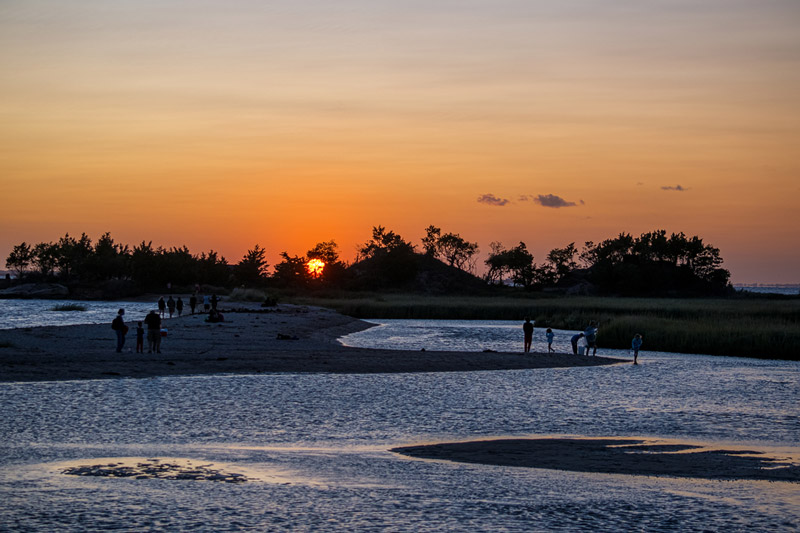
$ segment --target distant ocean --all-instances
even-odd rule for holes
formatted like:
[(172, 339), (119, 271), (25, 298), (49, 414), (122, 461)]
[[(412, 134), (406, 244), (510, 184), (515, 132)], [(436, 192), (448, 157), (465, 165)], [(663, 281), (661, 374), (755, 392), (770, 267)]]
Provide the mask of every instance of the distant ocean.
[(754, 283), (752, 284), (734, 284), (734, 288), (738, 291), (744, 291), (758, 293), (771, 294), (794, 295), (800, 294), (800, 284), (776, 284)]

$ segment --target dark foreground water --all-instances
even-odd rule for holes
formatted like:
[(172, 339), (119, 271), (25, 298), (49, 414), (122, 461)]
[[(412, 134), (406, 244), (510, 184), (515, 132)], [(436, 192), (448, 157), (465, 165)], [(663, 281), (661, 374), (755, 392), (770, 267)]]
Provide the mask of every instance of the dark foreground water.
[[(793, 531), (800, 522), (800, 483), (720, 481), (577, 473), (414, 460), (387, 451), (399, 445), (513, 435), (642, 436), (717, 443), (767, 451), (800, 460), (800, 417), (798, 388), (800, 369), (798, 363), (643, 352), (641, 364), (591, 368), (428, 374), (224, 376), (0, 384), (0, 531), (99, 531), (103, 530), (254, 531), (295, 530), (430, 531)], [(69, 466), (155, 459), (193, 461), (251, 477), (248, 483), (230, 484), (205, 481), (64, 476), (61, 471)], [(393, 342), (403, 343), (402, 327), (396, 331)]]

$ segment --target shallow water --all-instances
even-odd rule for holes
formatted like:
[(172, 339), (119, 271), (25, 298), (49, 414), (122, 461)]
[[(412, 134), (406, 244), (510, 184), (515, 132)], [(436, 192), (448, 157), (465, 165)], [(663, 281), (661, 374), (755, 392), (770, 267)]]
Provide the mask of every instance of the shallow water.
[[(800, 519), (800, 484), (683, 479), (577, 473), (414, 460), (387, 451), (399, 445), (513, 435), (647, 436), (738, 445), (796, 457), (800, 448), (800, 411), (797, 406), (800, 364), (785, 362), (644, 352), (639, 367), (628, 364), (593, 368), (379, 375), (276, 375), (184, 377), (0, 385), (0, 530), (132, 530), (167, 529), (213, 531), (272, 530), (512, 531), (685, 531), (794, 530)], [(66, 476), (59, 472), (70, 465), (116, 462), (122, 458), (175, 458), (216, 464), (258, 480), (239, 484), (156, 479), (116, 479)], [(405, 343), (402, 335), (390, 332), (394, 343)], [(387, 332), (375, 327), (362, 335)]]
[[(523, 342), (522, 323), (517, 321), (463, 320), (407, 320), (381, 319), (366, 321), (377, 325), (367, 330), (344, 336), (340, 340), (343, 344), (355, 347), (412, 350), (478, 351), (491, 350), (502, 352), (523, 352)], [(553, 350), (560, 353), (572, 353), (570, 338), (578, 332), (554, 329)], [(549, 350), (546, 338), (546, 328), (534, 327), (532, 351), (545, 353)], [(600, 350), (606, 354), (623, 354), (618, 350)], [(585, 349), (585, 343), (582, 338), (578, 344), (580, 349)]]
[[(40, 300), (0, 299), (0, 329), (9, 329), (42, 326), (59, 326), (85, 324), (111, 323), (120, 308), (124, 308), (126, 312), (125, 317), (126, 322), (141, 321), (150, 310), (157, 310), (157, 302), (123, 302), (56, 300)], [(85, 306), (85, 311), (57, 311), (53, 309), (59, 306), (71, 304)], [(186, 302), (184, 312), (188, 312), (188, 302)]]

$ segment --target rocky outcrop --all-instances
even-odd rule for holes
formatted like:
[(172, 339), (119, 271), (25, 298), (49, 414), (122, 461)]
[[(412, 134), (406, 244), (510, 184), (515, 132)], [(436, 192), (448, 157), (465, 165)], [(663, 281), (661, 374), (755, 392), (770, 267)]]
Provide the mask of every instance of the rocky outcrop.
[(66, 297), (70, 294), (68, 288), (64, 285), (52, 283), (28, 283), (11, 287), (0, 291), (0, 298), (57, 298)]

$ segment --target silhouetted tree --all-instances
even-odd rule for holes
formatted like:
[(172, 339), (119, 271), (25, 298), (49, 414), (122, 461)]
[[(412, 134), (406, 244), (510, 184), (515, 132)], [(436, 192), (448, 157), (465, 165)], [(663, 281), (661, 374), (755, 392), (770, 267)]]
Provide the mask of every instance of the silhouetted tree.
[(319, 259), (327, 265), (331, 265), (337, 263), (339, 259), (338, 247), (334, 240), (317, 243), (312, 249), (308, 251), (306, 255), (307, 259)]
[(98, 240), (95, 244), (93, 252), (87, 259), (85, 264), (88, 276), (92, 279), (101, 280), (106, 280), (125, 277), (129, 272), (129, 266), (130, 252), (127, 245), (117, 245), (109, 233), (105, 232)]
[(531, 287), (536, 279), (536, 266), (533, 261), (534, 257), (527, 249), (525, 243), (520, 242), (518, 246), (507, 250), (498, 244), (493, 243), (493, 249), (486, 261), (485, 261), (491, 273), (492, 278), (498, 278), (502, 280), (502, 276), (506, 273), (510, 275), (513, 282), (526, 288)]
[(22, 278), (33, 263), (35, 259), (35, 251), (25, 242), (15, 245), (6, 260), (6, 268), (13, 270), (16, 274), (17, 278)]
[(578, 265), (575, 256), (577, 252), (574, 242), (563, 248), (555, 248), (550, 251), (547, 256), (547, 265), (552, 273), (552, 283), (557, 283), (568, 274), (572, 271), (576, 269)]
[(248, 250), (235, 268), (235, 275), (238, 282), (251, 285), (258, 285), (263, 283), (266, 279), (266, 270), (268, 266), (265, 256), (266, 250), (256, 244), (253, 249)]
[(217, 252), (211, 250), (207, 253), (202, 253), (196, 257), (196, 272), (195, 274), (197, 283), (208, 284), (218, 286), (224, 286), (228, 284), (231, 277), (231, 270), (224, 256), (220, 256)]
[(325, 263), (325, 265), (321, 274), (316, 281), (325, 285), (337, 284), (343, 282), (346, 276), (346, 266), (339, 258), (338, 247), (334, 240), (317, 243), (312, 249), (307, 252), (306, 256), (308, 260), (314, 259), (318, 259)]
[(462, 270), (470, 271), (474, 265), (471, 263), (472, 259), (478, 251), (478, 244), (463, 239), (459, 234), (447, 233), (437, 239), (436, 244), (436, 256), (444, 262), (451, 266), (454, 266)]
[(603, 241), (596, 245), (588, 241), (580, 257), (590, 268), (590, 279), (604, 291), (625, 294), (711, 293), (723, 291), (727, 287), (730, 273), (721, 267), (723, 261), (717, 248), (706, 244), (698, 237), (687, 238), (683, 233), (673, 234), (668, 237), (665, 230), (655, 230), (635, 238), (623, 232), (616, 238)]
[(370, 258), (381, 254), (385, 254), (400, 250), (413, 253), (414, 247), (400, 236), (392, 231), (388, 231), (382, 226), (373, 227), (372, 234), (372, 238), (360, 248), (359, 255), (364, 258)]
[(294, 256), (290, 256), (284, 251), (279, 255), (284, 259), (276, 265), (275, 264), (273, 278), (279, 285), (287, 287), (298, 287), (306, 285), (310, 277), (307, 268), (307, 261), (304, 257)]
[(71, 238), (68, 233), (56, 243), (56, 265), (62, 278), (69, 280), (72, 276), (80, 278), (86, 276), (85, 265), (93, 253), (92, 243), (90, 238), (84, 233), (82, 233), (80, 239)]
[(33, 249), (33, 263), (36, 267), (40, 275), (44, 277), (48, 277), (52, 275), (57, 265), (58, 253), (57, 246), (53, 243), (37, 243)]
[(441, 229), (430, 224), (425, 230), (427, 235), (421, 239), (423, 247), (424, 253), (432, 257), (435, 256), (437, 249), (437, 244), (438, 240), (441, 235)]

